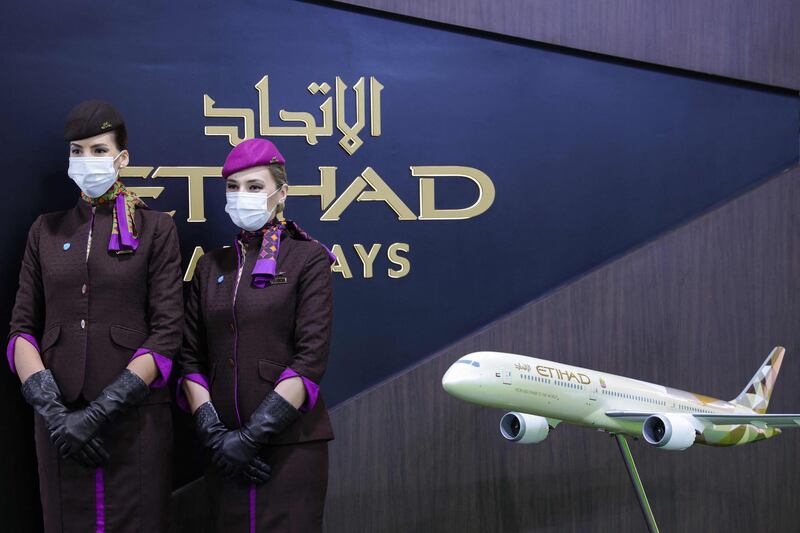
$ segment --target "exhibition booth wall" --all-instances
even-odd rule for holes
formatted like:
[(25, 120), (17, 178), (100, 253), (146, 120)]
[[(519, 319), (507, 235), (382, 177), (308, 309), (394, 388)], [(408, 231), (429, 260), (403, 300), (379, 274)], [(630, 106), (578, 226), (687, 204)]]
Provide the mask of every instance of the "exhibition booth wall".
[[(129, 129), (131, 162), (123, 178), (152, 208), (172, 212), (180, 234), (185, 280), (204, 251), (231, 244), (235, 230), (225, 211), (220, 166), (233, 145), (250, 136), (273, 139), (286, 157), (290, 190), (286, 214), (338, 255), (333, 268), (335, 302), (333, 346), (322, 390), (335, 415), (327, 522), (329, 531), (388, 531), (420, 528), (441, 531), (527, 530), (531, 521), (552, 531), (579, 530), (601, 515), (621, 529), (639, 519), (623, 486), (624, 474), (605, 437), (569, 427), (533, 449), (502, 443), (495, 431), (500, 412), (460, 404), (442, 394), (441, 374), (465, 349), (507, 349), (603, 369), (723, 397), (733, 396), (775, 343), (788, 347), (782, 383), (791, 383), (794, 340), (788, 326), (796, 316), (792, 280), (797, 268), (790, 204), (797, 172), (779, 174), (799, 162), (800, 100), (790, 78), (712, 70), (675, 62), (598, 55), (611, 51), (561, 40), (530, 41), (531, 36), (473, 24), (469, 29), (428, 21), (334, 3), (287, 1), (267, 2), (128, 4), (101, 13), (82, 2), (40, 8), (28, 2), (7, 6), (1, 31), (4, 105), (0, 110), (6, 172), (0, 319), (9, 322), (27, 230), (40, 213), (72, 207), (79, 197), (66, 174), (68, 150), (61, 134), (65, 115), (76, 102), (91, 98), (108, 99), (123, 112)], [(728, 479), (724, 464), (746, 463), (738, 485), (725, 484), (725, 490), (752, 490), (767, 477), (757, 466), (790, 477), (778, 451), (757, 461), (754, 454), (792, 443), (783, 437), (748, 450), (719, 453), (706, 461), (705, 450), (667, 457), (641, 447), (644, 476), (653, 480), (655, 505), (669, 499), (666, 511), (701, 513), (706, 490), (724, 495), (718, 484), (687, 483), (683, 473), (712, 463), (717, 483)], [(22, 402), (16, 377), (5, 371), (0, 378), (6, 411), (4, 453), (1, 500), (13, 531), (36, 531), (40, 525), (30, 409)], [(175, 525), (182, 532), (202, 508), (200, 466), (189, 417), (176, 410)], [(788, 392), (779, 383), (775, 404), (792, 411)]]

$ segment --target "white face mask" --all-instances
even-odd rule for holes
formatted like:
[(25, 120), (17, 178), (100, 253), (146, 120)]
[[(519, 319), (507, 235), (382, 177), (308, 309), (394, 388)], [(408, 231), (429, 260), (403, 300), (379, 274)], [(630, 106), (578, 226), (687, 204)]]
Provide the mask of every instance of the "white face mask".
[(247, 231), (255, 231), (263, 227), (272, 217), (273, 212), (276, 206), (268, 210), (268, 199), (282, 189), (279, 188), (269, 194), (262, 193), (242, 192), (226, 192), (226, 205), (225, 210), (229, 215), (234, 224)]
[(68, 174), (70, 178), (74, 180), (80, 189), (88, 196), (92, 198), (98, 198), (108, 191), (117, 179), (119, 171), (114, 167), (114, 163), (122, 152), (115, 157), (69, 157), (69, 163)]

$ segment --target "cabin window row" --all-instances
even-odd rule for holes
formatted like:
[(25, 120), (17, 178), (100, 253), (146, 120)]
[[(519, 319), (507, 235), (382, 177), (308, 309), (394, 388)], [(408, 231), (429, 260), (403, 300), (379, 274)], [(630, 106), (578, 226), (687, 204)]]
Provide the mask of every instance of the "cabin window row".
[(664, 401), (646, 397), (637, 395), (622, 393), (616, 391), (603, 389), (602, 393), (604, 394), (627, 399), (635, 400), (656, 405), (660, 405), (665, 406), (666, 402)]
[(540, 376), (525, 374), (520, 374), (521, 378), (525, 380), (539, 382), (543, 383), (550, 384), (551, 380), (547, 378), (540, 377)]
[(697, 408), (696, 406), (678, 405), (678, 409), (691, 412), (700, 413), (713, 414), (713, 411), (712, 411), (705, 409)]
[[(524, 380), (532, 381), (537, 382), (549, 384), (551, 383), (551, 379), (541, 377), (536, 375), (524, 374), (520, 374), (520, 377)], [(564, 381), (558, 380), (552, 380), (555, 385), (560, 386), (566, 388), (571, 388), (579, 390), (583, 390), (586, 388), (582, 385)]]

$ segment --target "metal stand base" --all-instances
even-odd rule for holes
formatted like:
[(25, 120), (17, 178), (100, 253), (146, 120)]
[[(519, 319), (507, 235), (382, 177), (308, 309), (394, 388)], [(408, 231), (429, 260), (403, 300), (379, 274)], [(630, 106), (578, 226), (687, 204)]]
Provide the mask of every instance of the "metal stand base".
[(638, 500), (650, 533), (658, 533), (659, 530), (637, 470), (625, 436), (620, 434), (614, 434), (627, 470)]

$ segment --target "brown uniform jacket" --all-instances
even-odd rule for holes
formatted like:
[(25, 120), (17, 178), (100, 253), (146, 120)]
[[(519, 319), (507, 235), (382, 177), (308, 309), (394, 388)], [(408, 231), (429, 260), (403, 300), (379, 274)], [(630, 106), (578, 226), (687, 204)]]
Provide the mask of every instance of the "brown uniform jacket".
[[(168, 214), (146, 209), (135, 209), (135, 224), (140, 240), (136, 252), (119, 254), (107, 250), (112, 224), (111, 204), (99, 205), (93, 215), (91, 206), (79, 199), (72, 209), (40, 215), (30, 229), (19, 278), (19, 286), (10, 326), (10, 335), (26, 333), (38, 340), (44, 365), (52, 371), (66, 401), (71, 402), (81, 397), (90, 402), (124, 370), (136, 350), (143, 347), (170, 360), (180, 349), (183, 309), (179, 242), (174, 222)], [(153, 389), (144, 403), (169, 402), (168, 388)], [(88, 261), (86, 255), (86, 243), (93, 224), (92, 238)]]
[[(181, 375), (200, 374), (207, 378), (212, 400), (223, 422), (230, 428), (240, 427), (274, 386), (277, 379), (287, 367), (319, 385), (326, 368), (332, 326), (332, 296), (330, 264), (326, 251), (319, 243), (295, 239), (287, 232), (283, 232), (277, 262), (278, 278), (285, 278), (285, 282), (275, 281), (263, 288), (253, 287), (251, 273), (259, 250), (258, 241), (251, 241), (247, 247), (241, 279), (237, 290), (238, 257), (237, 246), (212, 250), (198, 261), (186, 305), (184, 339), (179, 370)], [(333, 433), (321, 392), (315, 406), (270, 443), (281, 444), (333, 439)]]

